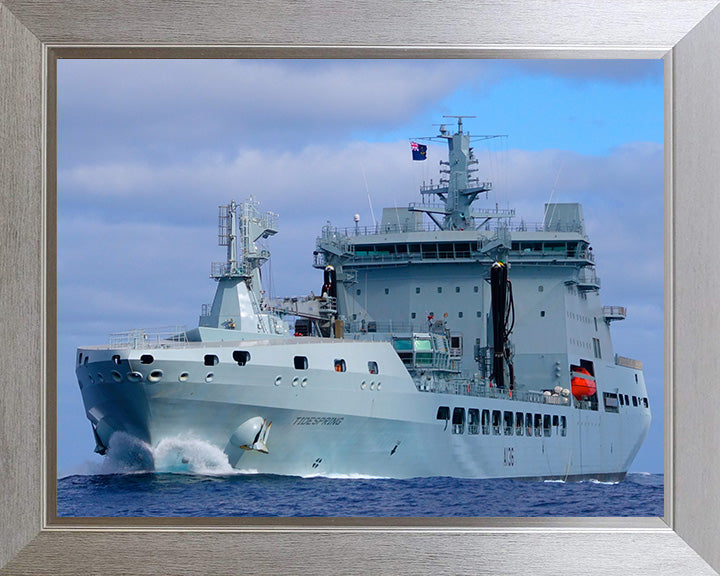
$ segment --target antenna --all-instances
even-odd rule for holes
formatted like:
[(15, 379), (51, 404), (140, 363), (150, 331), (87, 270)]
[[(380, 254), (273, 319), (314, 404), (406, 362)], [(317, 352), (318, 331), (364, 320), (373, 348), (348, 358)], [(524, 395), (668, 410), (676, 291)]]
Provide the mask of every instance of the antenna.
[(444, 118), (456, 118), (458, 121), (458, 133), (462, 133), (462, 119), (465, 118), (476, 118), (476, 116), (464, 115), (443, 115)]
[(377, 222), (375, 218), (371, 199), (368, 185), (364, 168), (362, 164), (360, 165), (363, 177), (367, 195), (371, 214), (374, 226), (377, 227)]

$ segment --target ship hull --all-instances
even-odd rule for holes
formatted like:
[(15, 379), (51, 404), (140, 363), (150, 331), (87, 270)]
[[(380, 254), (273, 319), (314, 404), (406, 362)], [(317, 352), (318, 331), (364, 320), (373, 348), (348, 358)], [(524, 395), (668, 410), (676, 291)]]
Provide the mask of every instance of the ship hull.
[[(98, 347), (79, 350), (77, 373), (87, 414), (93, 426), (100, 451), (109, 446), (112, 435), (120, 431), (155, 447), (164, 439), (182, 437), (204, 441), (226, 452), (230, 464), (240, 471), (287, 475), (356, 475), (397, 478), (439, 476), (478, 478), (577, 479), (622, 480), (647, 433), (651, 415), (645, 407), (631, 407), (613, 414), (576, 408), (571, 401), (564, 405), (520, 400), (496, 391), (468, 394), (462, 388), (449, 393), (420, 391), (389, 344), (334, 341), (320, 342), (300, 339), (191, 345), (166, 349), (117, 349)], [(233, 443), (234, 434), (261, 420), (267, 451)], [(455, 424), (452, 417), (441, 414), (445, 407), (450, 416), (461, 407), (464, 418), (470, 409), (500, 415), (500, 422)], [(240, 366), (232, 355), (240, 349), (251, 360)], [(333, 371), (333, 360), (343, 357), (347, 371)], [(296, 358), (306, 358), (307, 368), (298, 369), (294, 362)], [(376, 375), (367, 371), (370, 360), (381, 368)], [(510, 424), (506, 426), (505, 414), (511, 414)], [(527, 429), (528, 414), (533, 424)]]

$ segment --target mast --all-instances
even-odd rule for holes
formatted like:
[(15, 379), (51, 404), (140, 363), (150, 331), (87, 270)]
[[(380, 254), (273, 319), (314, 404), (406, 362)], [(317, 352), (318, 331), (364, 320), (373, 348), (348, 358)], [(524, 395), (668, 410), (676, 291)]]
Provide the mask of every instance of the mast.
[[(444, 125), (440, 125), (440, 134), (435, 137), (417, 139), (446, 141), (448, 148), (448, 161), (440, 161), (440, 172), (448, 177), (441, 177), (439, 185), (423, 185), (420, 190), (421, 195), (435, 197), (440, 200), (440, 205), (421, 206), (411, 205), (410, 210), (424, 212), (443, 230), (463, 230), (476, 228), (475, 218), (485, 218), (480, 227), (491, 218), (512, 218), (515, 214), (514, 210), (504, 210), (484, 211), (477, 213), (471, 213), (471, 206), (479, 194), (492, 190), (492, 182), (480, 182), (478, 178), (470, 176), (478, 170), (471, 167), (478, 164), (470, 144), (472, 140), (482, 140), (500, 137), (500, 135), (492, 135), (473, 137), (463, 130), (463, 118), (475, 118), (475, 116), (447, 116), (443, 118), (457, 118), (457, 132), (451, 135)], [(435, 215), (443, 216), (442, 221), (438, 220)]]

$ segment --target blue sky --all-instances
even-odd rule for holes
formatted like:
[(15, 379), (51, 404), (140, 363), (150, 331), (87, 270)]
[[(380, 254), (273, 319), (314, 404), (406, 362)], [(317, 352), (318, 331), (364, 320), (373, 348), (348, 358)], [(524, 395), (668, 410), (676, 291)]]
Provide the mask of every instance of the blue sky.
[(76, 346), (107, 343), (108, 333), (138, 327), (184, 324), (196, 326), (201, 304), (212, 302), (215, 285), (208, 276), (210, 262), (224, 259), (223, 249), (216, 246), (217, 206), (254, 195), (266, 209), (280, 214), (280, 233), (271, 240), (270, 287), (276, 295), (302, 295), (318, 289), (318, 273), (311, 266), (315, 237), (328, 219), (337, 226), (352, 226), (352, 215), (359, 212), (362, 223), (371, 223), (369, 195), (377, 217), (383, 207), (418, 201), (417, 187), (423, 178), (436, 178), (436, 160), (445, 157), (441, 147), (430, 146), (431, 162), (411, 163), (407, 138), (433, 135), (444, 114), (476, 115), (464, 125), (473, 134), (507, 134), (489, 144), (494, 152), (481, 157), (480, 178), (495, 182), (489, 202), (513, 207), (527, 221), (541, 221), (545, 201), (582, 202), (601, 280), (603, 304), (628, 306), (628, 320), (612, 325), (615, 352), (642, 360), (654, 418), (649, 436), (631, 469), (652, 472), (663, 471), (663, 61), (502, 60), (278, 61), (59, 60), (58, 69), (58, 476), (93, 471), (99, 462), (73, 370)]

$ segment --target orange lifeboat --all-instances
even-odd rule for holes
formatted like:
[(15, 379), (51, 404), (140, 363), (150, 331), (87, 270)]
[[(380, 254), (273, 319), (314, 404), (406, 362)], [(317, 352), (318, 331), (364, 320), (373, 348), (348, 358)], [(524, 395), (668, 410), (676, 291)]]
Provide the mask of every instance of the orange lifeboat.
[(579, 400), (584, 400), (596, 393), (596, 382), (590, 373), (584, 368), (580, 367), (572, 371), (576, 375), (571, 378), (571, 387), (573, 396)]

